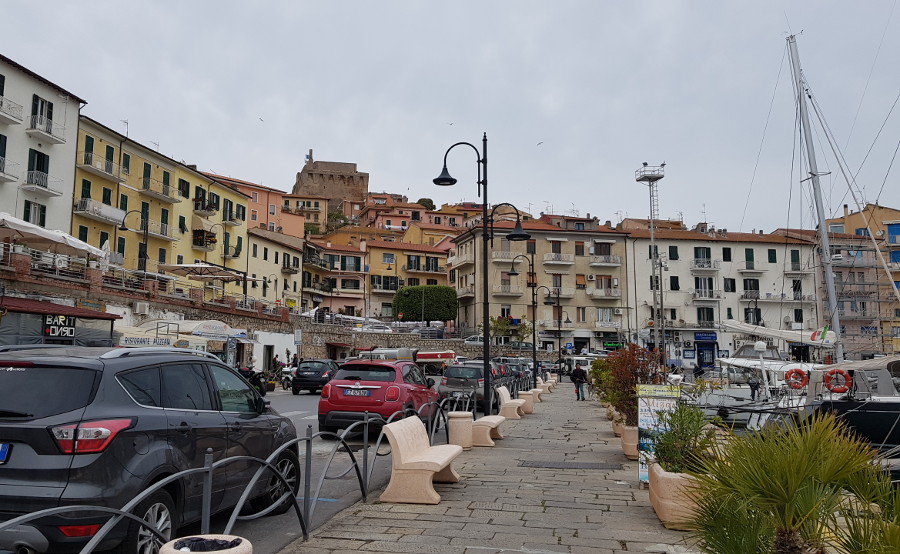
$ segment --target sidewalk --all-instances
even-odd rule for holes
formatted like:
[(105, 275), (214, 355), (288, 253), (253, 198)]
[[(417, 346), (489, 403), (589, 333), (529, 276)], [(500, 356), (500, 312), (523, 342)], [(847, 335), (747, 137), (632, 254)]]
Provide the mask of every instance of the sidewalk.
[(508, 420), (501, 427), (505, 438), (492, 448), (475, 448), (464, 452), (453, 462), (462, 479), (458, 484), (435, 484), (442, 501), (434, 506), (378, 503), (379, 490), (372, 493), (369, 505), (358, 502), (312, 533), (309, 541), (297, 540), (278, 554), (356, 552), (409, 553), (576, 552), (605, 553), (635, 552), (686, 553), (686, 533), (663, 528), (649, 503), (648, 492), (637, 485), (637, 462), (627, 460), (598, 401), (576, 402), (572, 383), (561, 383), (553, 393), (543, 395), (544, 402), (535, 405), (535, 413), (514, 421)]

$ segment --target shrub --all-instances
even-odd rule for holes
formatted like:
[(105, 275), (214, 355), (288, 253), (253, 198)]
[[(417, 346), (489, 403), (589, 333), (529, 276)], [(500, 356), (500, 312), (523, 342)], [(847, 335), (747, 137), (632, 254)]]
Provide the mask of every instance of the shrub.
[(679, 473), (700, 471), (704, 460), (710, 456), (716, 445), (716, 429), (712, 427), (701, 409), (680, 400), (672, 412), (659, 412), (659, 423), (661, 430), (653, 435), (655, 459), (665, 471)]
[(656, 373), (660, 363), (660, 357), (657, 350), (649, 351), (633, 343), (629, 343), (626, 348), (617, 350), (609, 356), (610, 376), (606, 391), (608, 400), (624, 419), (624, 424), (628, 426), (636, 426), (638, 418), (637, 393), (637, 384), (648, 384), (652, 382), (652, 375)]

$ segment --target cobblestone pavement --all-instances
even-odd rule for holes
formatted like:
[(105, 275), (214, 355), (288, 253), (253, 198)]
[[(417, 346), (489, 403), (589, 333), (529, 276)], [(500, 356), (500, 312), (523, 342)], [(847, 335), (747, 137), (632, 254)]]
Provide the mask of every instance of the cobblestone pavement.
[(626, 459), (598, 401), (576, 402), (572, 383), (562, 383), (521, 420), (507, 421), (501, 426), (505, 438), (492, 448), (474, 448), (461, 454), (453, 463), (462, 477), (460, 483), (434, 485), (443, 500), (435, 506), (378, 503), (379, 490), (373, 493), (368, 504), (360, 502), (346, 509), (312, 533), (309, 541), (297, 540), (278, 554), (315, 554), (369, 551), (388, 553), (461, 553), (524, 552), (617, 553), (624, 552), (691, 553), (686, 533), (663, 528), (650, 505), (647, 490), (638, 486), (637, 463)]

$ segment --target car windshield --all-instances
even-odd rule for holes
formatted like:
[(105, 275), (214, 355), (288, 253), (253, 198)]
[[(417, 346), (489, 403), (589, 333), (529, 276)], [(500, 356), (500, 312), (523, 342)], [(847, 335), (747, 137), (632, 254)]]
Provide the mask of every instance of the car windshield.
[(0, 361), (0, 418), (18, 417), (41, 418), (63, 413), (84, 407), (89, 403), (94, 382), (97, 372), (93, 370), (67, 367), (11, 367)]
[(372, 365), (352, 365), (341, 367), (332, 378), (338, 380), (372, 381), (393, 382), (396, 378), (396, 370), (391, 367)]
[(303, 370), (310, 370), (323, 371), (329, 368), (326, 363), (320, 362), (303, 362), (299, 365), (298, 369)]
[(444, 375), (447, 377), (451, 378), (470, 379), (481, 378), (482, 374), (482, 368), (469, 366), (450, 366), (445, 370)]

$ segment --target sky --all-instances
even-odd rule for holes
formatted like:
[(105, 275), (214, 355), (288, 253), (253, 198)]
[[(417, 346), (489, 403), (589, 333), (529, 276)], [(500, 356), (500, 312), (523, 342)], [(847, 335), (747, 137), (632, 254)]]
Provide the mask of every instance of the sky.
[[(858, 200), (900, 208), (900, 169), (892, 166), (900, 138), (900, 106), (892, 110), (900, 92), (900, 13), (896, 0), (688, 1), (529, 0), (383, 1), (94, 0), (90, 2), (5, 0), (0, 52), (88, 102), (82, 113), (117, 131), (133, 139), (199, 169), (289, 191), (311, 148), (315, 160), (353, 163), (370, 177), (370, 189), (445, 202), (478, 201), (476, 151), (463, 145), (450, 151), (447, 168), (459, 181), (453, 188), (432, 185), (448, 147), (465, 140), (481, 151), (484, 132), (488, 138), (488, 202), (509, 202), (525, 211), (597, 217), (601, 222), (650, 217), (649, 187), (634, 180), (641, 163), (665, 164), (665, 178), (659, 182), (659, 216), (693, 225), (702, 220), (731, 231), (770, 231), (778, 227), (816, 227), (817, 219), (801, 151), (786, 36), (796, 34), (802, 68), (825, 123), (851, 175)], [(826, 212), (834, 214), (855, 203), (822, 126), (813, 133)]]

